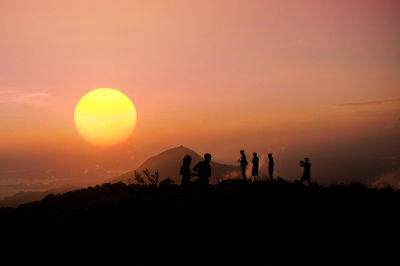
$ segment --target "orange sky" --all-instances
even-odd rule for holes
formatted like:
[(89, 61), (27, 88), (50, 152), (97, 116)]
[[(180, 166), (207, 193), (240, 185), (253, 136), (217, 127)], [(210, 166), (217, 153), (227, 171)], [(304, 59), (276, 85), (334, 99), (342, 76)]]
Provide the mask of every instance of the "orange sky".
[[(59, 164), (61, 170), (76, 165), (78, 174), (92, 166), (76, 163), (76, 158), (90, 154), (94, 159), (91, 165), (108, 164), (111, 156), (120, 156), (120, 162), (107, 166), (107, 171), (131, 169), (147, 157), (164, 149), (182, 144), (201, 152), (210, 151), (219, 161), (235, 163), (238, 150), (243, 147), (251, 152), (284, 154), (296, 163), (298, 155), (323, 156), (316, 151), (323, 148), (326, 152), (333, 147), (349, 147), (346, 143), (354, 144), (353, 150), (375, 142), (390, 140), (378, 155), (391, 157), (400, 166), (400, 153), (392, 150), (399, 147), (398, 139), (400, 128), (400, 16), (400, 2), (395, 0), (277, 1), (101, 1), (3, 0), (0, 9), (0, 153), (0, 180), (26, 176), (23, 174), (9, 175), (23, 164), (38, 168), (35, 177)], [(101, 87), (118, 88), (132, 99), (137, 109), (138, 118), (134, 135), (126, 144), (111, 151), (92, 148), (79, 137), (73, 123), (73, 110), (80, 97), (89, 91)], [(320, 162), (322, 175), (330, 158)], [(356, 151), (349, 160), (363, 161)], [(387, 169), (383, 166), (376, 173)]]

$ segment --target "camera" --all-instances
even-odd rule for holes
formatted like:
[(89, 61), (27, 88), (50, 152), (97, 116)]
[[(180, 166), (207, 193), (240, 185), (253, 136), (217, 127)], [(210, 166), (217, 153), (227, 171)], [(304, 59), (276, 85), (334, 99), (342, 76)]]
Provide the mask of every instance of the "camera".
[(304, 161), (300, 161), (300, 165), (301, 167), (304, 166), (305, 162)]

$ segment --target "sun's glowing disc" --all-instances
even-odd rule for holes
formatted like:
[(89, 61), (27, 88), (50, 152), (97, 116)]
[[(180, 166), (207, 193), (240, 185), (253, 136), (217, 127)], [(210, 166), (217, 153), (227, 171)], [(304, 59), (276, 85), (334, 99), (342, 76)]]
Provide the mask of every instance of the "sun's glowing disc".
[(75, 109), (74, 116), (75, 124), (79, 133), (85, 140), (94, 145), (104, 147), (108, 147), (117, 145), (129, 138), (132, 133), (136, 123), (136, 118), (137, 116), (135, 107), (131, 100), (124, 94), (118, 90), (106, 88), (101, 88), (92, 91), (83, 96), (78, 103)]

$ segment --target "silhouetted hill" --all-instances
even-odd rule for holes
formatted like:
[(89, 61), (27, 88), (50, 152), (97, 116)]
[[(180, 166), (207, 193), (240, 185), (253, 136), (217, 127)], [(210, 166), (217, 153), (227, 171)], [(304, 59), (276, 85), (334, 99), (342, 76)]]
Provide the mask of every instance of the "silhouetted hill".
[[(188, 148), (183, 146), (173, 148), (169, 149), (157, 155), (152, 157), (147, 160), (141, 165), (136, 169), (137, 173), (141, 173), (148, 168), (151, 172), (158, 171), (160, 175), (160, 179), (170, 178), (175, 181), (176, 184), (180, 184), (181, 178), (179, 172), (184, 156), (188, 154), (192, 157), (192, 161), (191, 165), (192, 169), (199, 161), (203, 160), (203, 156)], [(211, 164), (212, 172), (211, 183), (216, 183), (227, 175), (235, 171), (239, 171), (239, 167), (232, 166), (219, 163), (212, 161)], [(120, 176), (112, 178), (109, 182), (113, 183), (122, 182), (128, 184), (133, 181), (134, 171), (130, 171)]]
[(27, 243), (26, 234), (30, 235), (27, 247), (77, 260), (83, 254), (93, 260), (107, 257), (113, 261), (122, 261), (137, 265), (267, 265), (277, 259), (282, 263), (292, 259), (298, 263), (314, 261), (320, 264), (327, 260), (349, 260), (349, 256), (358, 260), (367, 254), (380, 254), (383, 247), (385, 256), (397, 253), (397, 230), (399, 221), (400, 192), (389, 188), (380, 190), (370, 189), (361, 184), (324, 187), (314, 184), (307, 186), (300, 183), (274, 182), (260, 182), (254, 183), (237, 180), (228, 180), (211, 187), (208, 194), (201, 194), (194, 185), (190, 193), (177, 185), (154, 186), (128, 185), (123, 183), (109, 184), (73, 191), (60, 195), (48, 195), (41, 201), (21, 205), (16, 209), (0, 209), (0, 219), (2, 227), (7, 229), (2, 235), (3, 243), (5, 233), (10, 232), (13, 238), (18, 240), (18, 250), (23, 254), (20, 246)]
[(27, 203), (35, 201), (39, 201), (43, 199), (46, 195), (51, 194), (59, 194), (78, 189), (76, 188), (78, 187), (70, 185), (72, 186), (65, 186), (44, 191), (28, 191), (26, 192), (22, 191), (15, 194), (11, 196), (6, 197), (2, 200), (0, 200), (0, 207), (18, 207), (20, 204)]

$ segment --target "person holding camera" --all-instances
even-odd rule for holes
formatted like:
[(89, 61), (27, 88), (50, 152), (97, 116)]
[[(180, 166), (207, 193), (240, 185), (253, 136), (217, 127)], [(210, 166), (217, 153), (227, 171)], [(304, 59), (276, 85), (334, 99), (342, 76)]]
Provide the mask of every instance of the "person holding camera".
[(305, 158), (305, 161), (300, 161), (300, 167), (302, 167), (304, 168), (304, 172), (302, 178), (301, 177), (301, 182), (307, 181), (310, 186), (311, 182), (311, 171), (310, 173), (311, 163), (309, 162), (309, 158)]

